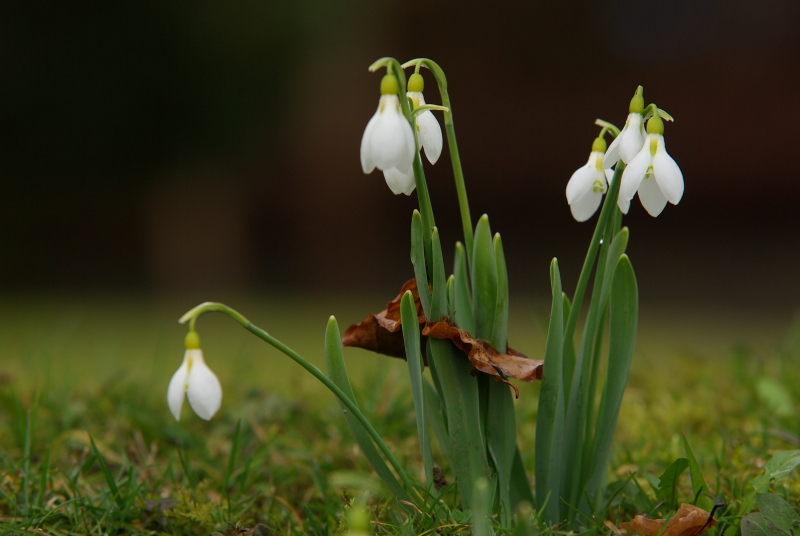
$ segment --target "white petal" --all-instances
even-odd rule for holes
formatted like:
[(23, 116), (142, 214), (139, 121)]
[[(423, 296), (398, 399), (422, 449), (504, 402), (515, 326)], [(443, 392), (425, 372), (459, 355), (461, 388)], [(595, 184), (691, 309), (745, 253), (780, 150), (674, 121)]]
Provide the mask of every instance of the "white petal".
[(682, 197), (684, 190), (684, 183), (682, 173), (674, 160), (666, 151), (662, 139), (660, 142), (653, 163), (655, 178), (661, 191), (672, 204), (677, 204)]
[(667, 197), (663, 194), (654, 178), (649, 178), (643, 180), (638, 190), (639, 198), (644, 207), (651, 216), (656, 217), (662, 212), (667, 202)]
[(168, 406), (176, 421), (180, 421), (180, 415), (185, 392), (187, 372), (187, 360), (185, 355), (184, 360), (182, 364), (174, 374), (169, 383), (167, 395)]
[(617, 202), (618, 206), (623, 214), (628, 214), (628, 213), (630, 206), (630, 200), (626, 199), (621, 195), (619, 195), (618, 198)]
[(186, 352), (196, 352), (192, 357), (193, 362), (189, 371), (187, 397), (191, 406), (197, 415), (205, 420), (210, 420), (219, 408), (221, 404), (222, 394), (222, 389), (219, 380), (213, 372), (205, 363), (203, 359), (201, 350), (190, 350)]
[(368, 123), (363, 134), (361, 143), (360, 154), (362, 169), (366, 175), (370, 173), (375, 169), (375, 164), (370, 154), (370, 145), (371, 133), (374, 128), (378, 115), (377, 111)]
[(624, 169), (620, 189), (620, 197), (624, 197), (628, 201), (633, 198), (650, 164), (651, 157), (648, 143), (644, 143), (646, 144)]
[(409, 195), (414, 191), (416, 184), (413, 170), (413, 166), (407, 173), (402, 173), (396, 168), (392, 168), (383, 172), (387, 184), (395, 195), (404, 194)]
[(414, 137), (410, 125), (400, 111), (396, 95), (383, 95), (381, 99), (381, 110), (378, 114), (368, 140), (368, 154), (378, 168), (384, 170), (396, 167), (403, 172), (407, 172), (413, 162), (414, 154)]
[(419, 134), (420, 144), (424, 149), (427, 158), (431, 164), (435, 164), (440, 157), (443, 145), (443, 140), (441, 128), (433, 113), (426, 111), (419, 115), (416, 119)]
[(603, 196), (603, 193), (596, 192), (592, 189), (584, 195), (569, 205), (574, 218), (579, 222), (585, 221), (592, 217), (599, 206)]
[(641, 114), (637, 113), (630, 113), (624, 131), (619, 137), (619, 155), (623, 162), (628, 163), (635, 157), (642, 148), (644, 143), (645, 133), (643, 127), (643, 119)]
[(614, 166), (619, 160), (619, 145), (621, 134), (621, 132), (611, 143), (605, 153), (604, 160), (604, 168), (610, 168)]
[(571, 205), (591, 191), (596, 175), (596, 169), (588, 163), (574, 172), (569, 181), (566, 188), (566, 195), (568, 203)]

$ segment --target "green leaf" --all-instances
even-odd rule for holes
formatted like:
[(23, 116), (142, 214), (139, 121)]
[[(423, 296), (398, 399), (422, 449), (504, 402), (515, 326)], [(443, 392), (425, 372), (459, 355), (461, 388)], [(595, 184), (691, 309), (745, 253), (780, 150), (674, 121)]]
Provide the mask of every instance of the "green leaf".
[[(346, 408), (337, 397), (337, 401), (344, 414), (346, 421), (362, 452), (378, 475), (397, 498), (410, 502), (410, 498), (399, 482), (384, 461), (368, 433), (361, 424)], [(325, 335), (325, 358), (328, 376), (333, 382), (353, 403), (357, 404), (349, 379), (344, 361), (340, 332), (335, 318), (331, 317), (328, 322)]]
[(707, 511), (711, 510), (713, 506), (712, 502), (708, 496), (709, 492), (700, 468), (684, 434), (683, 438), (684, 442), (684, 450), (689, 463), (690, 474), (692, 483), (694, 497), (696, 497), (696, 501), (695, 505)]
[(425, 247), (423, 237), (423, 230), (422, 219), (419, 211), (415, 210), (412, 215), (411, 236), (411, 259), (414, 271), (421, 303), (425, 314), (426, 318), (430, 319), (431, 295), (429, 291), (427, 269), (425, 259)]
[(766, 377), (760, 377), (756, 382), (756, 392), (760, 401), (773, 414), (779, 417), (790, 417), (795, 415), (794, 404), (791, 395), (785, 386), (780, 382), (772, 378)]
[(800, 516), (797, 512), (791, 505), (778, 495), (767, 493), (756, 493), (756, 502), (762, 515), (779, 529), (789, 535), (793, 535), (800, 527)]
[(512, 507), (510, 491), (511, 487), (511, 475), (515, 454), (517, 450), (516, 437), (516, 423), (513, 396), (508, 385), (492, 380), (489, 385), (488, 408), (488, 416), (486, 430), (488, 450), (498, 474), (499, 493), (503, 517), (501, 519), (503, 525), (509, 526)]
[(475, 323), (469, 282), (467, 274), (466, 259), (466, 255), (463, 244), (457, 242), (455, 248), (454, 269), (453, 273), (455, 278), (454, 285), (454, 292), (455, 298), (454, 302), (455, 315), (454, 319), (457, 326), (471, 334), (475, 334)]
[(447, 300), (446, 279), (440, 239), (437, 228), (434, 227), (431, 235), (432, 253), (432, 278), (433, 294), (431, 303), (430, 316), (426, 317), (429, 321), (437, 321), (447, 314)]
[(493, 246), (496, 265), (497, 282), (496, 303), (494, 322), (491, 339), (492, 344), (499, 352), (506, 352), (508, 335), (509, 293), (508, 274), (501, 237), (498, 232), (494, 237)]
[(423, 379), (423, 389), (425, 400), (425, 408), (427, 417), (439, 445), (449, 465), (452, 467), (454, 463), (450, 454), (450, 442), (447, 430), (446, 416), (438, 394), (434, 388), (428, 381)]
[(544, 366), (536, 426), (535, 467), (536, 499), (539, 510), (543, 507), (545, 499), (549, 495), (543, 516), (546, 522), (551, 524), (561, 521), (560, 514), (561, 483), (563, 476), (564, 425), (565, 407), (562, 373), (563, 362), (562, 357), (564, 341), (564, 302), (560, 275), (557, 260), (553, 259), (550, 266), (550, 275), (552, 291), (551, 313), (544, 358)]
[(412, 393), (415, 407), (418, 436), (426, 479), (428, 486), (433, 480), (433, 462), (425, 415), (425, 409), (422, 372), (423, 362), (421, 354), (420, 335), (417, 319), (417, 310), (411, 290), (406, 292), (401, 299), (401, 322)]
[(743, 517), (741, 524), (741, 530), (742, 536), (786, 536), (788, 535), (780, 530), (761, 513), (752, 513)]
[(594, 497), (604, 484), (613, 438), (616, 428), (623, 396), (627, 384), (635, 343), (638, 321), (638, 289), (634, 271), (627, 255), (622, 254), (616, 265), (610, 291), (609, 318), (609, 352), (607, 374), (600, 407), (592, 450), (589, 459), (589, 478), (587, 490), (590, 497)]
[(462, 353), (448, 340), (441, 340), (428, 338), (429, 364), (432, 363), (440, 383), (446, 412), (450, 442), (450, 450), (456, 479), (465, 509), (469, 509), (469, 502), (472, 497), (472, 484), (478, 477), (489, 478), (490, 474), (486, 454), (486, 449), (480, 424), (477, 383), (471, 374), (472, 366)]
[(124, 501), (119, 492), (119, 490), (113, 477), (107, 465), (103, 456), (98, 449), (92, 436), (90, 434), (89, 436), (93, 452), (103, 474), (107, 484), (115, 501), (120, 508), (123, 508)]
[(535, 504), (530, 482), (520, 453), (519, 447), (517, 445), (512, 466), (510, 486), (510, 495), (512, 510), (516, 511), (523, 502), (531, 506)]
[(678, 505), (677, 488), (678, 480), (682, 472), (690, 465), (686, 458), (678, 458), (673, 462), (661, 476), (659, 487), (656, 494), (657, 498), (665, 503), (670, 510), (676, 510)]
[(497, 268), (488, 216), (484, 214), (477, 224), (474, 238), (472, 266), (472, 290), (474, 305), (475, 332), (474, 337), (491, 340), (497, 301)]
[(240, 431), (241, 419), (239, 419), (236, 426), (231, 449), (225, 474), (223, 481), (223, 489), (227, 496), (228, 492), (229, 482), (234, 469), (236, 454), (238, 450), (240, 435)]

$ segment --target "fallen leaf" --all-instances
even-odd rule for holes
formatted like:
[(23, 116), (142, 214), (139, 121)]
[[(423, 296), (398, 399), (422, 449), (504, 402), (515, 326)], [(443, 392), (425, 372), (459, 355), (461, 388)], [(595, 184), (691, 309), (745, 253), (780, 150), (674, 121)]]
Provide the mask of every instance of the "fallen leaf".
[[(661, 536), (697, 536), (717, 523), (713, 518), (713, 514), (693, 505), (684, 503), (680, 507), (676, 513), (668, 522)], [(644, 536), (657, 536), (665, 521), (664, 519), (651, 519), (638, 515), (630, 522), (621, 524), (621, 528), (631, 535), (638, 533)]]
[(398, 296), (387, 303), (386, 309), (376, 314), (370, 314), (361, 323), (348, 327), (342, 338), (343, 345), (363, 348), (394, 357), (405, 358), (405, 348), (401, 329), (400, 302), (405, 292), (410, 290), (414, 298), (417, 312), (418, 323), (424, 326), (421, 333), (421, 343), (424, 348), (426, 337), (451, 340), (456, 346), (466, 354), (474, 368), (481, 372), (495, 376), (497, 380), (504, 381), (508, 377), (528, 382), (542, 378), (543, 361), (530, 359), (509, 347), (506, 353), (499, 352), (486, 340), (473, 338), (469, 333), (452, 324), (447, 317), (437, 322), (427, 323), (423, 312), (415, 279), (405, 282)]

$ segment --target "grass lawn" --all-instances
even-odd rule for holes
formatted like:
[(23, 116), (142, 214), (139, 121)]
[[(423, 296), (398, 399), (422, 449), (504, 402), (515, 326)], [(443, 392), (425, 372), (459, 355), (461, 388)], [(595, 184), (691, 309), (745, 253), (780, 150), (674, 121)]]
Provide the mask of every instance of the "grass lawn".
[[(221, 410), (209, 423), (198, 419), (185, 403), (180, 423), (172, 419), (165, 398), (168, 381), (181, 362), (186, 328), (176, 323), (178, 317), (201, 300), (121, 296), (73, 297), (5, 298), (0, 304), (0, 533), (95, 534), (161, 533), (200, 534), (225, 530), (229, 521), (248, 528), (260, 523), (281, 534), (335, 534), (347, 505), (367, 492), (373, 518), (384, 531), (401, 534), (400, 519), (381, 482), (361, 457), (332, 394), (293, 362), (221, 315), (206, 315), (197, 324), (207, 362), (219, 377), (225, 390)], [(627, 519), (655, 498), (651, 485), (675, 459), (684, 456), (682, 433), (689, 441), (712, 491), (730, 504), (742, 497), (742, 488), (775, 450), (800, 448), (800, 325), (789, 312), (657, 310), (641, 307), (639, 338), (613, 450), (611, 481), (636, 474), (608, 511), (611, 520)], [(349, 348), (345, 356), (360, 406), (412, 476), (424, 481), (405, 362)], [(327, 316), (335, 313), (342, 328), (383, 307), (387, 297), (232, 297), (223, 300), (323, 369), (322, 340)], [(535, 358), (544, 350), (547, 303), (512, 297), (510, 345)], [(538, 385), (523, 384), (517, 406), (519, 440), (526, 466), (532, 475)], [(771, 488), (796, 506), (800, 497), (800, 470)], [(687, 472), (678, 489), (682, 502), (693, 500)], [(455, 520), (441, 534), (464, 532), (469, 529)]]

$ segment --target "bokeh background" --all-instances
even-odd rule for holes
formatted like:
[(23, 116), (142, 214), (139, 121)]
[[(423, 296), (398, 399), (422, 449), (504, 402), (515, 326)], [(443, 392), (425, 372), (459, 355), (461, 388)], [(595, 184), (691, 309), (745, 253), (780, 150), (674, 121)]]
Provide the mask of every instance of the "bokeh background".
[[(568, 289), (573, 286), (594, 224), (573, 222), (563, 192), (571, 173), (586, 161), (599, 117), (623, 125), (629, 99), (640, 83), (646, 96), (677, 118), (666, 129), (667, 147), (684, 172), (686, 197), (653, 220), (636, 201), (626, 222), (632, 229), (630, 255), (637, 270), (643, 304), (792, 311), (800, 302), (800, 174), (800, 91), (800, 4), (796, 0), (451, 2), (326, 1), (244, 2), (3, 2), (0, 14), (0, 288), (5, 296), (87, 293), (188, 294), (187, 305), (235, 292), (372, 294), (388, 299), (411, 274), (408, 228), (416, 197), (392, 196), (379, 173), (363, 176), (358, 158), (361, 135), (377, 104), (380, 75), (367, 73), (367, 66), (381, 56), (434, 58), (449, 78), (455, 123), (474, 219), (486, 211), (505, 242), (512, 288), (519, 295), (547, 297), (549, 259), (559, 257)], [(434, 168), (425, 164), (438, 223), (446, 244), (460, 238), (460, 225), (447, 150)], [(432, 77), (427, 76), (427, 102), (439, 102)]]

